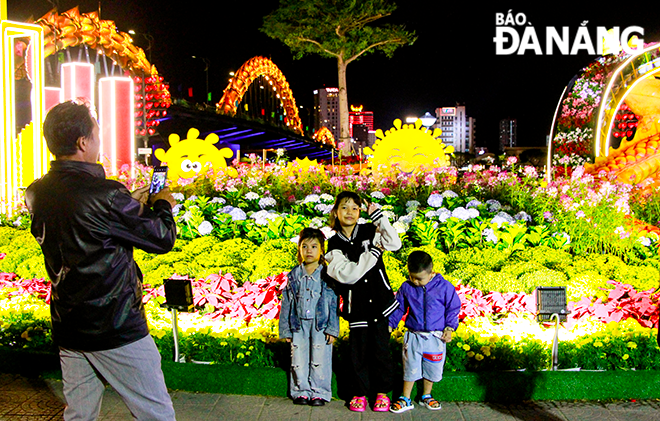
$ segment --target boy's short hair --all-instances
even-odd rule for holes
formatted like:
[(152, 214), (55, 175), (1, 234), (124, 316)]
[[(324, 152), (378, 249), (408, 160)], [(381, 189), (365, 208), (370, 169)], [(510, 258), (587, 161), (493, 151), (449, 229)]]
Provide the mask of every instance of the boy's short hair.
[(431, 256), (427, 253), (421, 250), (417, 250), (410, 253), (407, 264), (409, 273), (433, 272), (433, 261)]
[(90, 106), (85, 103), (81, 100), (71, 100), (59, 104), (55, 106), (48, 112), (43, 125), (44, 136), (49, 150), (57, 158), (63, 156), (67, 156), (74, 155), (78, 149), (78, 138), (91, 138), (94, 127), (94, 124), (90, 110)]

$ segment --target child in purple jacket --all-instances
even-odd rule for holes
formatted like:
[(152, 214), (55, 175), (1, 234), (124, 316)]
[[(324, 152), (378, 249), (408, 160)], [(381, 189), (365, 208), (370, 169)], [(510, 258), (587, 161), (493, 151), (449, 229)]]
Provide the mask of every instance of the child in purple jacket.
[(431, 396), (433, 384), (441, 380), (445, 361), (446, 343), (451, 341), (453, 332), (458, 328), (458, 316), (461, 309), (461, 303), (454, 286), (440, 275), (433, 272), (433, 262), (430, 255), (422, 251), (414, 251), (408, 257), (408, 268), (410, 280), (403, 283), (395, 296), (400, 306), (389, 316), (389, 325), (391, 329), (396, 328), (404, 314), (408, 313), (405, 324), (407, 331), (404, 336), (403, 351), (403, 366), (404, 370), (403, 395), (391, 405), (390, 412), (399, 413), (415, 408), (410, 398), (414, 382), (423, 377), (423, 393), (420, 404), (431, 410), (440, 410), (442, 405)]

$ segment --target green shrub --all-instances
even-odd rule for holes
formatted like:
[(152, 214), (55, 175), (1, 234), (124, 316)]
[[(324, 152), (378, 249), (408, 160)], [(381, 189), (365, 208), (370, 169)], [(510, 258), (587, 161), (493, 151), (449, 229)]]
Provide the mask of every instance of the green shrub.
[(532, 247), (519, 251), (513, 256), (515, 261), (528, 262), (533, 262), (553, 270), (563, 270), (573, 262), (574, 257), (568, 252), (551, 248), (547, 246), (539, 246), (535, 247)]
[(408, 278), (408, 274), (405, 262), (398, 260), (393, 253), (389, 252), (385, 252), (383, 255), (383, 261), (385, 266), (386, 272), (393, 290), (397, 291), (400, 287)]
[(254, 251), (249, 259), (245, 262), (245, 266), (249, 271), (248, 280), (252, 282), (284, 272), (288, 272), (298, 264), (296, 257), (297, 253), (297, 245), (286, 239), (278, 239), (274, 240), (267, 240)]
[(470, 286), (487, 293), (492, 291), (503, 292), (522, 292), (518, 285), (518, 281), (516, 277), (506, 272), (487, 270), (481, 270), (475, 274), (468, 284)]
[(482, 266), (476, 264), (468, 263), (459, 263), (449, 267), (446, 275), (454, 279), (459, 280), (463, 284), (471, 284), (472, 279), (480, 272), (483, 271)]
[(482, 266), (484, 269), (489, 270), (497, 271), (510, 260), (511, 253), (507, 251), (493, 248), (487, 248), (483, 249), (472, 247), (473, 248), (468, 248), (453, 250), (449, 252), (446, 264), (448, 270), (451, 270), (452, 265), (456, 266), (462, 263), (467, 263)]
[(607, 294), (602, 288), (607, 284), (608, 279), (596, 272), (592, 271), (588, 271), (575, 274), (567, 280), (567, 301), (577, 301), (584, 297), (598, 297), (605, 298)]
[(45, 264), (44, 266), (43, 255), (40, 246), (29, 231), (13, 229), (15, 235), (8, 235), (12, 239), (4, 245), (0, 246), (0, 253), (6, 253), (5, 259), (0, 260), (0, 272), (16, 273), (19, 277), (29, 279), (46, 277)]
[(534, 272), (545, 268), (542, 264), (532, 261), (525, 261), (521, 262), (518, 262), (506, 265), (500, 270), (517, 278), (525, 274)]
[(532, 293), (537, 286), (566, 286), (567, 282), (567, 276), (562, 272), (544, 268), (536, 271), (523, 274), (517, 279), (518, 292)]

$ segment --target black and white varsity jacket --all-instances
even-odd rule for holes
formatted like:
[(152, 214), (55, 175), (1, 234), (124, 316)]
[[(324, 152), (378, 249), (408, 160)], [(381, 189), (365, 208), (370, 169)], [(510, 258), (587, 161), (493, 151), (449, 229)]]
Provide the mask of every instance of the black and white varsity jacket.
[(355, 226), (350, 238), (339, 232), (328, 240), (328, 250), (326, 257), (328, 264), (328, 274), (338, 282), (337, 291), (342, 298), (343, 302), (341, 314), (349, 323), (350, 328), (367, 327), (369, 322), (374, 322), (389, 316), (398, 306), (388, 279), (382, 257), (383, 250), (376, 245), (378, 244), (387, 251), (397, 251), (401, 246), (401, 241), (397, 233), (381, 210), (377, 210), (370, 216), (373, 223), (359, 224)]

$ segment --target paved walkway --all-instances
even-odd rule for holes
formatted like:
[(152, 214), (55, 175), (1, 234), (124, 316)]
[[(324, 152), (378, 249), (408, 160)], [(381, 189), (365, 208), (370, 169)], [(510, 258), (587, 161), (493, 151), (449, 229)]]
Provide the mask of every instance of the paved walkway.
[[(296, 406), (288, 399), (274, 397), (204, 394), (173, 391), (172, 396), (178, 421), (233, 420), (255, 421), (304, 420), (322, 421), (329, 420), (355, 421), (362, 420), (431, 420), (454, 421), (486, 420), (493, 421), (654, 421), (660, 420), (660, 401), (598, 403), (594, 402), (536, 402), (514, 405), (454, 402), (444, 403), (441, 411), (431, 411), (417, 406), (414, 410), (401, 414), (367, 412), (359, 413), (350, 412), (341, 401), (333, 401), (325, 406), (317, 408)], [(0, 420), (61, 420), (64, 407), (61, 381), (34, 379), (11, 374), (0, 374)], [(107, 388), (103, 401), (100, 420), (132, 420), (130, 414), (119, 397), (112, 389)]]

